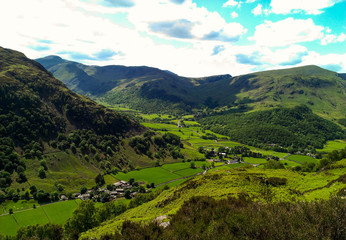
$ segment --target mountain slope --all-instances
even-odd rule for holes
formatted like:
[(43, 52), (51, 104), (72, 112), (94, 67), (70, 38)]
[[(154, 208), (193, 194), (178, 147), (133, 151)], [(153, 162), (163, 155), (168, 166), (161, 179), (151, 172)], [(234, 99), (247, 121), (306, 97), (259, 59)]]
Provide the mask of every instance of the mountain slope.
[[(192, 94), (194, 90), (197, 86), (201, 86), (232, 77), (228, 75), (215, 76), (197, 79), (181, 77), (170, 72), (144, 66), (140, 67), (110, 66), (99, 67), (97, 66), (89, 66), (74, 62), (63, 60), (56, 56), (50, 56), (40, 59), (36, 59), (59, 79), (74, 91), (96, 98), (100, 98), (108, 103), (115, 104), (123, 104), (133, 108), (137, 108), (146, 111), (167, 111), (173, 109), (191, 110), (191, 107), (195, 107), (203, 104), (207, 97)], [(151, 107), (145, 107), (150, 103)]]
[(54, 184), (60, 183), (70, 189), (78, 189), (84, 184), (90, 186), (94, 181), (95, 176), (100, 172), (106, 172), (115, 167), (122, 168), (131, 162), (122, 152), (122, 157), (116, 157), (117, 151), (130, 151), (136, 158), (140, 157), (131, 147), (127, 146), (123, 139), (146, 132), (145, 128), (138, 123), (128, 118), (71, 91), (40, 64), (27, 58), (21, 53), (0, 47), (0, 178), (0, 188), (4, 189), (10, 186), (27, 187), (26, 182), (30, 181), (31, 185), (35, 184), (41, 189), (54, 189)]
[(163, 111), (170, 112), (174, 110), (189, 111), (193, 108), (202, 108), (207, 107), (212, 108), (226, 106), (232, 107), (247, 106), (249, 110), (262, 110), (281, 106), (290, 107), (306, 104), (317, 114), (331, 120), (346, 118), (346, 107), (345, 82), (343, 75), (314, 66), (309, 66), (253, 73), (234, 77), (225, 75), (202, 78), (186, 78), (153, 68), (141, 67), (107, 66), (103, 67), (89, 66), (64, 60), (53, 56), (36, 60), (41, 63), (59, 79), (76, 92), (82, 93), (101, 100), (111, 104), (121, 104), (144, 111)]

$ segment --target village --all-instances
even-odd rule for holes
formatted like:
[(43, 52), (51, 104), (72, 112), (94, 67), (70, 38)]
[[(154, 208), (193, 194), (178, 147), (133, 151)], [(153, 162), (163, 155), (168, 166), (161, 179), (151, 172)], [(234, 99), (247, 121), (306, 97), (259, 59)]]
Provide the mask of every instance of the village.
[[(123, 181), (118, 181), (114, 183), (111, 185), (107, 185), (107, 187), (105, 188), (90, 189), (80, 193), (75, 193), (73, 194), (75, 198), (83, 200), (87, 200), (90, 199), (96, 202), (104, 202), (113, 201), (119, 198), (124, 198), (124, 197), (129, 199), (134, 197), (138, 192), (145, 193), (146, 191), (144, 187), (139, 185), (137, 182), (134, 182), (134, 179), (130, 179), (130, 181), (129, 182)], [(67, 196), (63, 196), (62, 195), (61, 200), (67, 200)], [(147, 191), (151, 189), (148, 185)]]

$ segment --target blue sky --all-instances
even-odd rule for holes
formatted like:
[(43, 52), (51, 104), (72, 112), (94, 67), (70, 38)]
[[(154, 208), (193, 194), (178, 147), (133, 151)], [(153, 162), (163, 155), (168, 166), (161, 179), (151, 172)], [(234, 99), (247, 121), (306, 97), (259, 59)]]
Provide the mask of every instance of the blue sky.
[(0, 26), (2, 30), (0, 46), (20, 50), (32, 59), (49, 55), (58, 55), (67, 59), (95, 65), (109, 65), (113, 64), (132, 66), (144, 65), (169, 70), (183, 76), (199, 77), (210, 75), (225, 74), (238, 75), (258, 71), (293, 67), (314, 64), (338, 72), (346, 72), (346, 0), (175, 0), (6, 0), (0, 2)]

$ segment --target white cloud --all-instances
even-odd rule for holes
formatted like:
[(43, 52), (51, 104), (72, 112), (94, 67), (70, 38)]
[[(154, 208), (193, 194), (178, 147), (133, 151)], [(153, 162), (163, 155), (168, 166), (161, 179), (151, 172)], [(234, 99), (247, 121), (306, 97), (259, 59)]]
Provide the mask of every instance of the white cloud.
[(258, 4), (252, 11), (253, 14), (256, 15), (261, 15), (262, 13), (262, 5), (260, 4)]
[(341, 0), (272, 0), (270, 5), (271, 7), (272, 12), (278, 14), (287, 14), (292, 13), (303, 12), (307, 14), (320, 14), (324, 11), (321, 10), (332, 6), (339, 2), (343, 1)]
[[(155, 0), (137, 1), (136, 6), (132, 8), (128, 15), (128, 20), (136, 26), (137, 30), (142, 31), (162, 37), (172, 39), (172, 38), (179, 39), (186, 41), (205, 40), (210, 40), (230, 42), (237, 41), (242, 35), (246, 33), (246, 29), (241, 24), (234, 22), (227, 23), (217, 12), (209, 12), (205, 7), (197, 7), (197, 5), (191, 1), (187, 1), (182, 5), (168, 4), (158, 4), (158, 1)], [(143, 11), (143, 9), (150, 9), (150, 11)], [(155, 15), (151, 13), (155, 11)]]
[(302, 42), (308, 42), (323, 38), (323, 33), (324, 27), (315, 25), (312, 19), (301, 20), (299, 19), (288, 18), (281, 21), (276, 22), (266, 21), (262, 24), (256, 26), (256, 30), (254, 36), (248, 39), (256, 41), (256, 44), (263, 46), (285, 46), (291, 44)]
[(237, 18), (239, 16), (234, 10), (231, 14), (232, 19), (233, 18)]
[(228, 0), (228, 1), (224, 3), (222, 7), (233, 7), (238, 5), (240, 3), (235, 0)]
[(246, 0), (246, 3), (252, 3), (256, 1), (257, 0)]
[[(346, 34), (342, 33), (338, 36), (333, 34), (328, 34), (324, 36), (321, 40), (321, 45), (326, 45), (331, 43), (344, 42), (346, 39)], [(331, 31), (326, 31), (329, 32)]]

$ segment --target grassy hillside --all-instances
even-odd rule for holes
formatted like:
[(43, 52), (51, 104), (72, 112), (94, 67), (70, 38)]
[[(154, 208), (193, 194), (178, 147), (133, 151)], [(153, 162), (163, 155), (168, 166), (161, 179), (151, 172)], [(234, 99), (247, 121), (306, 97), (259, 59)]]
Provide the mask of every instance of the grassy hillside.
[[(205, 175), (199, 176), (192, 179), (179, 186), (170, 189), (163, 192), (155, 199), (138, 207), (129, 210), (115, 218), (103, 224), (99, 227), (82, 234), (81, 239), (98, 238), (107, 233), (111, 234), (116, 229), (121, 229), (124, 221), (129, 220), (143, 224), (150, 224), (156, 217), (166, 215), (170, 219), (174, 219), (176, 214), (183, 205), (193, 197), (207, 196), (216, 199), (223, 199), (234, 196), (249, 196), (253, 201), (266, 203), (279, 202), (289, 202), (299, 200), (309, 201), (319, 199), (328, 199), (331, 193), (336, 194), (342, 190), (346, 185), (343, 175), (345, 170), (345, 161), (341, 161), (338, 166), (343, 163), (342, 168), (333, 169), (317, 173), (307, 173), (303, 174), (289, 170), (274, 170), (270, 169), (266, 170), (251, 167), (222, 170), (217, 169), (209, 172)], [(278, 178), (282, 179), (286, 179), (282, 185), (275, 182)], [(208, 221), (208, 225), (211, 227), (212, 223)], [(201, 216), (204, 220), (207, 216)]]

